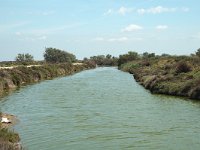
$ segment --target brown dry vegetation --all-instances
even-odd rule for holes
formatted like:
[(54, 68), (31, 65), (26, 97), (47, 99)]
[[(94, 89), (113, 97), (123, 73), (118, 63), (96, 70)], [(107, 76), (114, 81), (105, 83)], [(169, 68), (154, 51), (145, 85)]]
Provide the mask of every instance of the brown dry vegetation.
[(32, 83), (35, 83), (43, 80), (52, 79), (56, 77), (69, 75), (86, 69), (94, 68), (95, 66), (92, 64), (87, 63), (87, 64), (78, 65), (74, 65), (70, 63), (62, 63), (58, 64), (47, 64), (40, 66), (36, 66), (28, 67), (24, 66), (18, 67), (11, 69), (1, 69), (0, 72), (0, 95), (1, 95), (7, 91), (20, 87), (20, 86)]
[[(95, 65), (90, 63), (87, 63), (79, 65), (74, 65), (70, 63), (63, 63), (59, 64), (46, 64), (41, 66), (37, 66), (27, 67), (26, 66), (18, 67), (11, 69), (0, 69), (0, 96), (6, 92), (11, 90), (14, 89), (18, 88), (23, 85), (34, 83), (44, 80), (48, 79), (52, 79), (56, 77), (69, 75), (86, 69), (90, 69), (95, 67)], [(0, 123), (0, 150), (20, 150), (22, 149), (21, 144), (19, 144), (20, 139), (18, 134), (8, 128), (9, 126)], [(1, 112), (0, 116), (2, 116)]]
[(2, 114), (0, 111), (0, 117), (5, 117), (9, 119), (10, 121), (11, 119), (11, 123), (7, 124), (3, 123), (0, 123), (0, 149), (3, 150), (21, 150), (22, 148), (20, 142), (19, 144), (20, 140), (20, 139), (19, 135), (9, 128), (13, 125), (14, 122), (15, 124), (16, 120), (15, 116), (7, 114)]
[(196, 56), (172, 56), (164, 57), (158, 56), (160, 57), (156, 57), (147, 59), (142, 58), (121, 65), (120, 68), (125, 71), (129, 72), (134, 75), (134, 78), (142, 85), (147, 89), (148, 89), (153, 93), (165, 94), (178, 96), (182, 96), (187, 97), (193, 99), (200, 99), (200, 58)]

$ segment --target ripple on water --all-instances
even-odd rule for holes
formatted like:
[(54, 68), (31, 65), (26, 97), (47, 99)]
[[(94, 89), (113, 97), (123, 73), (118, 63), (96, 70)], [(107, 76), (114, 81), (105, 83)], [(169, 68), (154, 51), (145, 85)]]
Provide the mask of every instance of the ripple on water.
[(38, 84), (28, 86), (3, 98), (0, 103), (0, 108), (4, 111), (12, 114), (16, 114), (21, 122), (16, 126), (16, 130), (20, 133), (24, 145), (30, 150), (42, 149), (43, 150), (67, 149), (80, 150), (90, 149), (94, 150), (107, 149), (111, 150), (122, 149), (176, 149), (187, 150), (189, 149), (198, 150), (200, 146), (199, 140), (200, 138), (200, 114), (199, 103), (194, 103), (177, 98), (158, 95), (152, 95), (134, 81), (132, 75), (120, 71), (115, 68), (108, 68), (104, 67), (75, 74), (75, 75), (42, 82)]

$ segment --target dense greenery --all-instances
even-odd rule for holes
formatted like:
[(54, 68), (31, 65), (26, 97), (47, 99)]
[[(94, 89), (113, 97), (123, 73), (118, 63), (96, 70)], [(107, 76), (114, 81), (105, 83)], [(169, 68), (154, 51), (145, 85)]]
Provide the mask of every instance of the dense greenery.
[[(0, 64), (2, 67), (13, 66), (18, 66), (12, 69), (0, 69), (0, 95), (9, 90), (14, 88), (20, 87), (21, 85), (33, 83), (41, 81), (47, 79), (51, 79), (55, 77), (67, 75), (86, 69), (94, 68), (96, 65), (101, 66), (117, 66), (118, 64), (119, 69), (132, 73), (137, 81), (147, 89), (148, 89), (153, 93), (165, 94), (189, 97), (189, 98), (194, 99), (200, 99), (200, 49), (197, 50), (196, 53), (189, 56), (171, 56), (167, 54), (163, 54), (160, 56), (154, 54), (156, 53), (150, 53), (146, 52), (142, 54), (138, 54), (137, 52), (130, 51), (126, 54), (121, 55), (117, 58), (109, 54), (105, 56), (103, 55), (93, 56), (89, 58), (85, 58), (81, 62), (84, 64), (71, 64), (76, 61), (76, 57), (72, 54), (55, 48), (46, 48), (45, 50), (44, 57), (45, 61), (33, 61), (33, 57), (29, 54), (18, 54), (15, 61), (1, 62)], [(15, 149), (13, 143), (19, 142), (19, 135), (7, 129), (1, 127), (0, 123), (0, 149), (9, 150)], [(26, 65), (34, 65), (32, 66), (26, 67)]]
[(11, 131), (5, 128), (0, 128), (0, 139), (2, 140), (3, 139), (8, 142), (13, 142), (11, 143), (19, 142), (20, 139), (18, 134), (13, 132), (14, 131)]
[(138, 59), (138, 55), (139, 56), (137, 52), (135, 52), (129, 51), (128, 54), (120, 55), (119, 57), (118, 64), (119, 66), (130, 61), (132, 61)]
[[(42, 80), (49, 79), (56, 77), (68, 75), (81, 71), (81, 70), (93, 68), (96, 67), (94, 63), (90, 61), (87, 61), (81, 64), (72, 64), (76, 59), (74, 55), (67, 52), (52, 48), (47, 48), (44, 55), (46, 62), (42, 61), (33, 61), (33, 57), (31, 55), (27, 54), (20, 54), (16, 57), (16, 61), (12, 61), (2, 62), (0, 63), (1, 67), (13, 67), (12, 69), (10, 68), (1, 68), (0, 71), (0, 96), (6, 92), (12, 89), (16, 89), (22, 85), (38, 82)], [(0, 149), (5, 150), (19, 150), (22, 148), (17, 145), (17, 142), (19, 142), (19, 135), (10, 130), (6, 128), (2, 128), (0, 122)], [(1, 117), (1, 112), (0, 115)]]
[(167, 55), (148, 57), (148, 58), (143, 55), (132, 61), (129, 61), (120, 65), (119, 68), (125, 71), (127, 71), (133, 74), (136, 80), (146, 88), (150, 90), (153, 93), (165, 94), (181, 96), (188, 97), (192, 99), (200, 99), (200, 58), (198, 57), (198, 53), (195, 54), (197, 55), (187, 56), (173, 56)]
[(117, 66), (118, 62), (118, 58), (115, 57), (109, 54), (105, 55), (107, 56), (104, 55), (92, 56), (88, 59), (89, 58), (84, 58), (83, 62), (90, 62), (95, 64), (99, 66)]
[(11, 67), (15, 66), (13, 67), (17, 66), (21, 66), (36, 65), (43, 65), (47, 63), (43, 61), (35, 61), (27, 62), (13, 61), (2, 61), (4, 62), (0, 62), (0, 67)]
[(19, 62), (33, 62), (34, 60), (33, 56), (27, 53), (25, 54), (18, 54), (16, 58), (16, 61)]
[[(1, 122), (0, 125), (0, 149), (3, 150), (17, 150), (22, 149), (21, 148), (20, 149), (18, 145), (18, 149), (17, 148), (15, 144), (19, 142), (20, 140), (19, 135), (16, 133), (6, 128), (3, 128)], [(2, 117), (2, 113), (0, 111), (0, 117)]]
[(54, 48), (46, 48), (45, 50), (44, 57), (45, 61), (51, 63), (64, 63), (66, 62), (71, 63), (76, 61), (76, 59), (75, 55), (72, 54), (65, 51)]
[(89, 63), (80, 65), (73, 65), (70, 63), (61, 63), (59, 64), (47, 64), (40, 66), (25, 67), (25, 66), (13, 68), (14, 69), (4, 69), (0, 70), (0, 95), (6, 91), (20, 86), (24, 84), (27, 84), (36, 82), (47, 79), (51, 79), (55, 77), (67, 75), (86, 69), (92, 68), (96, 67), (94, 65)]
[(200, 57), (200, 47), (196, 52), (196, 56)]

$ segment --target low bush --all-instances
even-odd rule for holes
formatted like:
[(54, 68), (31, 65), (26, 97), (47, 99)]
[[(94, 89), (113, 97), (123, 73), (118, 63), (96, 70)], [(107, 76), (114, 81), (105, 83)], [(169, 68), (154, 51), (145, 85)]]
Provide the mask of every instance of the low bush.
[(191, 71), (193, 69), (191, 67), (188, 63), (181, 61), (177, 63), (176, 67), (175, 71), (176, 69), (176, 73), (186, 73)]
[(10, 129), (2, 128), (0, 126), (0, 137), (1, 141), (9, 142), (14, 143), (21, 141), (20, 140), (19, 135), (13, 131), (9, 130)]
[(119, 69), (126, 71), (133, 74), (136, 81), (143, 85), (144, 87), (148, 89), (153, 93), (167, 94), (172, 95), (183, 96), (188, 97), (192, 99), (200, 99), (200, 64), (200, 59), (195, 56), (196, 57), (192, 56), (191, 57), (187, 56), (175, 56), (171, 57), (159, 57), (152, 59), (145, 59), (135, 60), (131, 62), (126, 63), (119, 66)]

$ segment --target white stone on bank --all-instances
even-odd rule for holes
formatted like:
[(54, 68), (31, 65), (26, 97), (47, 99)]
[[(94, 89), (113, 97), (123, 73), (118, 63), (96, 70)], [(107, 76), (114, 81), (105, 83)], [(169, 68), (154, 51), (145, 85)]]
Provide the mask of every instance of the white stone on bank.
[(11, 122), (8, 118), (4, 117), (1, 118), (1, 123), (11, 123)]

